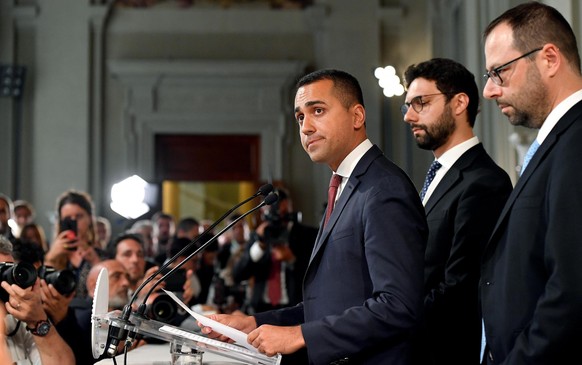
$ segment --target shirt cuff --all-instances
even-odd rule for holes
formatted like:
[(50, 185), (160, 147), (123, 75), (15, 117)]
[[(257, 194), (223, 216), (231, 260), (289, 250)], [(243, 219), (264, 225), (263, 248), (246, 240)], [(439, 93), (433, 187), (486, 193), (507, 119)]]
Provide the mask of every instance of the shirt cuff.
[(265, 252), (260, 246), (259, 242), (255, 241), (251, 247), (249, 253), (251, 258), (253, 262), (257, 262), (264, 256)]

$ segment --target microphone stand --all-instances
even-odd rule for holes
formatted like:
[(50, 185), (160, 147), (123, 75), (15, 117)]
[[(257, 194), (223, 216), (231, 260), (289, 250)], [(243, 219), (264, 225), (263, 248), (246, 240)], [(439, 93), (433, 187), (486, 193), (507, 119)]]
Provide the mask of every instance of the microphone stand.
[(213, 242), (221, 235), (228, 230), (239, 221), (244, 218), (248, 215), (262, 207), (266, 205), (270, 205), (274, 203), (278, 200), (278, 195), (274, 193), (270, 193), (260, 204), (243, 214), (239, 217), (234, 220), (230, 223), (214, 236), (207, 241), (198, 248), (177, 265), (170, 270), (164, 275), (159, 279), (156, 282), (148, 292), (144, 298), (143, 302), (139, 305), (138, 314), (142, 314), (145, 312), (147, 299), (158, 285), (180, 268), (189, 260), (191, 259), (203, 250), (209, 245)]
[[(125, 324), (130, 324), (129, 319), (131, 315), (132, 306), (141, 290), (158, 275), (170, 265), (179, 257), (197, 243), (202, 237), (206, 237), (215, 227), (242, 205), (261, 195), (266, 196), (263, 202), (258, 206), (241, 216), (241, 218), (246, 216), (260, 207), (274, 203), (278, 198), (277, 194), (271, 193), (274, 187), (270, 184), (265, 184), (259, 188), (257, 192), (250, 197), (239, 203), (229, 210), (175, 255), (162, 264), (158, 270), (144, 281), (136, 290), (133, 294), (128, 304), (124, 306), (122, 313), (118, 319)], [(127, 337), (127, 330), (121, 327), (111, 326), (109, 330), (108, 337), (107, 355), (113, 358), (117, 353), (117, 345)], [(138, 314), (142, 315), (145, 310), (145, 303), (139, 306)], [(274, 195), (275, 197), (274, 202), (266, 203), (268, 197)], [(193, 253), (198, 253), (200, 249), (205, 247), (209, 244), (205, 244)], [(175, 271), (171, 270), (162, 278), (165, 278)], [(143, 300), (145, 301), (152, 291), (151, 289)], [(178, 266), (181, 267), (185, 260)], [(154, 286), (158, 286), (159, 280)], [(241, 219), (237, 219), (236, 222)]]
[[(132, 324), (129, 320), (132, 309), (132, 305), (140, 291), (159, 274), (170, 265), (185, 252), (198, 242), (202, 237), (206, 237), (208, 232), (215, 228), (217, 224), (224, 219), (237, 208), (258, 196), (268, 193), (264, 200), (257, 206), (243, 214), (228, 225), (216, 235), (207, 241), (181, 262), (175, 267), (170, 270), (155, 283), (146, 295), (136, 314), (143, 317), (147, 306), (145, 303), (148, 297), (159, 284), (178, 269), (186, 262), (197, 254), (220, 236), (224, 232), (249, 214), (266, 205), (270, 205), (274, 203), (278, 200), (277, 194), (270, 192), (273, 188), (271, 184), (266, 184), (259, 189), (253, 196), (238, 204), (220, 218), (179, 252), (167, 261), (153, 274), (141, 284), (132, 296), (129, 303), (125, 306), (119, 319), (121, 323)], [(111, 326), (109, 330), (108, 337), (109, 342), (107, 348), (107, 352), (108, 356), (113, 357), (117, 354), (117, 347), (120, 342), (128, 337), (126, 328)]]

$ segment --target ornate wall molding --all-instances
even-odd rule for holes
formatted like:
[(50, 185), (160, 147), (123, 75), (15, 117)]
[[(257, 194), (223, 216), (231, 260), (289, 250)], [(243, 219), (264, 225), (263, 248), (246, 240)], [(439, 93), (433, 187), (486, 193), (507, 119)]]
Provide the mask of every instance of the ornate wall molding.
[(306, 65), (300, 61), (178, 61), (124, 60), (108, 62), (110, 74), (121, 82), (125, 90), (124, 104), (123, 131), (126, 143), (126, 165), (146, 179), (154, 176), (154, 139), (157, 134), (253, 134), (261, 136), (261, 178), (265, 180), (269, 178), (280, 179), (283, 174), (284, 139), (292, 116), (289, 93), (297, 76), (303, 72)]

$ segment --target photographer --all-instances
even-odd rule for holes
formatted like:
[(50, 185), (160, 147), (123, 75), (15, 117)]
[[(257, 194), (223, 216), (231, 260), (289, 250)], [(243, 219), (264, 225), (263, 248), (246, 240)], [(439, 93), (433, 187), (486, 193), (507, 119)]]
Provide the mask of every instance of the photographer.
[[(35, 283), (29, 287), (23, 288), (16, 284), (12, 284), (0, 279), (2, 288), (8, 296), (8, 300), (0, 302), (0, 360), (2, 364), (7, 363), (24, 364), (24, 363), (49, 365), (53, 364), (64, 365), (75, 364), (75, 359), (70, 348), (61, 337), (48, 318), (41, 301), (40, 283), (37, 278)], [(12, 244), (3, 237), (0, 237), (0, 262), (13, 262), (12, 251)]]
[(45, 261), (48, 265), (60, 270), (67, 268), (75, 273), (78, 283), (74, 297), (87, 298), (88, 294), (85, 284), (87, 275), (92, 266), (101, 260), (100, 254), (95, 247), (95, 220), (93, 202), (88, 193), (72, 190), (68, 190), (59, 196), (56, 207), (57, 217), (55, 224), (55, 231), (56, 235), (45, 257)]
[(43, 307), (52, 322), (60, 332), (61, 322), (65, 319), (69, 310), (69, 306), (74, 297), (74, 293), (77, 283), (73, 272), (69, 270), (58, 270), (44, 265), (44, 252), (41, 247), (30, 241), (22, 239), (16, 239), (13, 248), (13, 256), (16, 262), (25, 262), (34, 266), (37, 270), (37, 275), (40, 280), (40, 290)]
[(295, 305), (302, 300), (301, 285), (317, 234), (317, 228), (306, 226), (297, 221), (296, 216), (293, 212), (292, 202), (287, 192), (279, 187), (277, 191), (279, 198), (278, 202), (268, 207), (264, 212), (263, 217), (264, 221), (255, 230), (241, 258), (235, 265), (233, 269), (233, 277), (236, 284), (254, 277), (254, 283), (251, 296), (249, 312), (256, 313), (267, 310)]
[(76, 278), (73, 272), (67, 269), (57, 270), (49, 266), (44, 266), (44, 253), (38, 245), (24, 240), (16, 239), (13, 249), (13, 256), (16, 262), (25, 262), (34, 266), (37, 270), (38, 277), (40, 281), (40, 293), (43, 307), (51, 323), (56, 329), (59, 334), (72, 350), (77, 364), (89, 364), (94, 361), (89, 344), (90, 329), (82, 325), (77, 316), (79, 310), (85, 311), (90, 315), (92, 300), (88, 298), (74, 298), (75, 290), (77, 285)]

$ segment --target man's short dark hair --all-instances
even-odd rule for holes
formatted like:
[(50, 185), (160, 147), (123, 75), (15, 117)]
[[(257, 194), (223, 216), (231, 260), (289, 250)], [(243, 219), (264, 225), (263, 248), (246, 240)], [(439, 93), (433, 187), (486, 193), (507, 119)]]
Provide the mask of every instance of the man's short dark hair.
[(360, 104), (364, 107), (364, 102), (362, 90), (358, 81), (354, 76), (346, 72), (334, 69), (324, 69), (313, 72), (302, 77), (296, 84), (296, 90), (303, 86), (322, 80), (331, 80), (334, 85), (334, 89), (343, 106), (347, 109), (356, 104)]
[(116, 238), (115, 238), (111, 247), (112, 252), (110, 252), (110, 257), (114, 259), (117, 254), (117, 248), (120, 242), (128, 239), (133, 240), (139, 243), (143, 250), (145, 251), (145, 246), (142, 235), (134, 233), (126, 232), (119, 234)]
[(524, 53), (529, 52), (536, 48), (541, 47), (547, 43), (555, 44), (559, 49), (563, 53), (573, 69), (580, 73), (581, 63), (576, 38), (571, 26), (559, 11), (552, 7), (538, 2), (527, 2), (514, 7), (508, 10), (495, 19), (488, 25), (483, 34), (485, 40), (495, 27), (503, 23), (507, 23), (511, 28), (513, 32), (513, 46), (518, 50)]
[(16, 262), (25, 262), (33, 265), (36, 263), (44, 263), (44, 251), (40, 245), (31, 241), (20, 239), (16, 239), (14, 243), (13, 248), (12, 255)]
[(195, 227), (200, 225), (199, 224), (199, 223), (195, 218), (191, 217), (186, 217), (188, 218), (184, 218), (179, 221), (177, 226), (176, 229), (182, 231), (189, 231)]
[(174, 219), (172, 215), (165, 213), (161, 211), (158, 211), (152, 216), (151, 221), (155, 223), (156, 222), (160, 219), (165, 219), (173, 221)]

